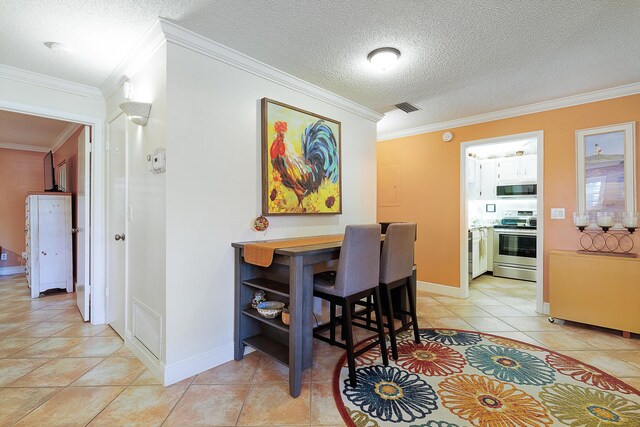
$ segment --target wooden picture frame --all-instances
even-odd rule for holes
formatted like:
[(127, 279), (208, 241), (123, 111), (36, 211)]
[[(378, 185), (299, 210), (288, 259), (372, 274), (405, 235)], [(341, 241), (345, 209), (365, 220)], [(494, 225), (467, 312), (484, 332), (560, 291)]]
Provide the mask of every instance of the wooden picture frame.
[(608, 211), (618, 214), (636, 211), (635, 135), (635, 122), (618, 124), (580, 130), (576, 131), (577, 206), (576, 211), (580, 213), (594, 213), (598, 211)]
[(263, 97), (262, 102), (261, 148), (262, 168), (262, 215), (335, 214), (342, 214), (341, 159), (341, 122), (279, 102)]

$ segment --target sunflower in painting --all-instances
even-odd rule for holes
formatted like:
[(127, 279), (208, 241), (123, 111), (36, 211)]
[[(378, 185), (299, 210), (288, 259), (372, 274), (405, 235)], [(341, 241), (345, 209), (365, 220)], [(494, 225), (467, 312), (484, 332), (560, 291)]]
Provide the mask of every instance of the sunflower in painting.
[(461, 372), (466, 364), (464, 357), (456, 351), (439, 343), (427, 341), (418, 344), (411, 341), (406, 341), (398, 344), (398, 356), (397, 365), (411, 372), (428, 376), (444, 376)]
[(477, 375), (459, 374), (447, 378), (439, 384), (438, 393), (442, 400), (442, 404), (454, 414), (477, 427), (513, 426), (530, 427), (549, 427), (553, 422), (545, 408), (535, 399), (530, 395), (510, 384), (494, 380), (488, 377)]
[(554, 370), (548, 366), (545, 362), (530, 354), (516, 349), (495, 345), (480, 345), (471, 347), (466, 350), (466, 355), (468, 363), (485, 374), (494, 376), (501, 381), (505, 381), (523, 385), (535, 385), (540, 386), (552, 383), (555, 379)]
[(584, 383), (588, 385), (592, 385), (603, 390), (616, 391), (626, 394), (630, 394), (635, 393), (628, 386), (610, 375), (589, 366), (585, 364), (560, 355), (551, 353), (546, 358), (547, 363), (554, 368), (560, 373), (564, 375), (569, 376), (575, 380)]
[(555, 384), (544, 388), (540, 393), (540, 398), (554, 417), (567, 425), (578, 427), (632, 426), (640, 426), (640, 404), (631, 401), (623, 397), (596, 389), (569, 384)]
[(357, 406), (362, 412), (375, 419), (382, 421), (395, 423), (412, 422), (418, 419), (422, 419), (437, 409), (437, 395), (431, 386), (417, 375), (403, 371), (395, 367), (388, 367), (376, 365), (356, 369), (356, 375), (357, 387), (351, 387), (347, 378), (344, 383), (343, 395), (353, 404)]

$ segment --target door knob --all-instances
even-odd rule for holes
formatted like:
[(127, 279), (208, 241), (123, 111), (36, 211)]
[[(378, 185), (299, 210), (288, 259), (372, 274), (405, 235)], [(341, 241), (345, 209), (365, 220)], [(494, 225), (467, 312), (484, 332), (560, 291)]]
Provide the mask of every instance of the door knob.
[(121, 234), (115, 234), (114, 238), (115, 238), (116, 241), (122, 240), (123, 242), (125, 239), (125, 234), (123, 233)]

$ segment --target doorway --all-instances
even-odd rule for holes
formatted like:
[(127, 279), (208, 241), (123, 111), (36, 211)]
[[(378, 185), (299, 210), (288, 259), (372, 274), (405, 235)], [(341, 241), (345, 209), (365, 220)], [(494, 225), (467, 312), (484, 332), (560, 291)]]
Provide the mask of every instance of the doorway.
[(90, 323), (95, 324), (105, 324), (105, 307), (104, 288), (105, 264), (104, 233), (105, 229), (104, 176), (104, 120), (100, 118), (80, 115), (58, 110), (0, 100), (0, 110), (8, 112), (76, 123), (87, 128), (87, 136), (89, 128), (92, 136), (91, 144), (85, 147), (87, 151), (85, 166), (87, 171), (91, 170), (93, 179), (88, 184), (91, 194), (90, 201), (88, 196), (86, 203), (87, 222), (91, 227), (85, 227), (86, 236), (83, 240), (87, 244), (86, 253), (90, 254), (83, 263), (88, 278), (87, 285), (87, 304), (90, 304), (91, 310)]
[(465, 142), (461, 144), (460, 159), (461, 170), (460, 183), (461, 202), (460, 225), (461, 234), (460, 251), (460, 269), (462, 294), (468, 296), (475, 283), (480, 284), (494, 281), (496, 287), (519, 287), (524, 296), (528, 288), (536, 294), (530, 296), (531, 304), (535, 301), (535, 311), (541, 313), (549, 312), (543, 301), (543, 232), (544, 228), (543, 179), (543, 131), (533, 132)]

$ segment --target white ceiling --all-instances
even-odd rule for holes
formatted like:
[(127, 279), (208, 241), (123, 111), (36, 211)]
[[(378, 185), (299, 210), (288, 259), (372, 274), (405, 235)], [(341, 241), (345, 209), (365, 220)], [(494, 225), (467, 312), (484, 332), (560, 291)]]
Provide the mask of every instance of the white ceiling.
[(33, 116), (12, 112), (0, 110), (0, 148), (6, 148), (25, 149), (33, 151), (48, 151), (58, 144), (64, 142), (72, 131), (76, 129), (77, 125), (65, 121)]
[[(117, 0), (2, 0), (0, 19), (0, 63), (98, 88), (159, 16), (284, 71), (380, 112), (388, 113), (379, 124), (379, 132), (396, 131), (632, 83), (640, 82), (640, 0), (431, 0), (357, 0), (341, 1), (289, 0), (188, 0)], [(396, 70), (382, 74), (372, 70), (366, 59), (368, 52), (382, 46), (394, 46), (403, 53)], [(48, 41), (64, 42), (75, 48), (74, 56), (55, 55), (43, 45)], [(393, 109), (393, 104), (406, 100), (420, 107), (421, 111), (409, 114)]]

